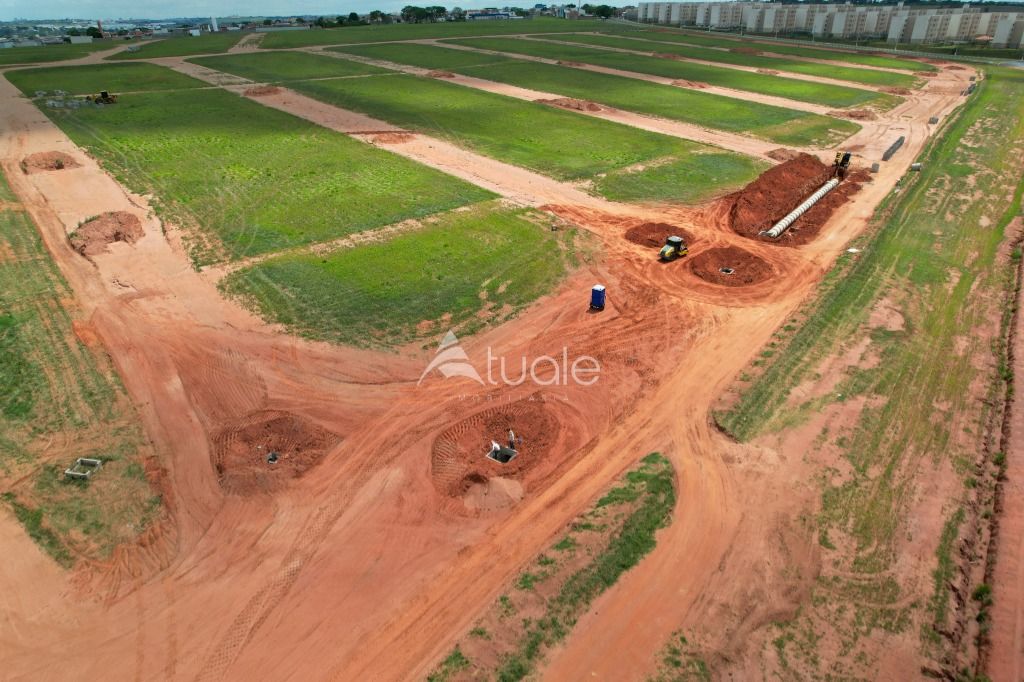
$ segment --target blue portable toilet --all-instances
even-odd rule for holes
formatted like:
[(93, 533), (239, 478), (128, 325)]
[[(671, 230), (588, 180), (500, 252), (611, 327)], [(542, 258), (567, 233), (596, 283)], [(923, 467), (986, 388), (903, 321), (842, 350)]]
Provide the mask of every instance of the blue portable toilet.
[(594, 310), (603, 310), (605, 307), (606, 294), (605, 285), (597, 284), (592, 287), (590, 308)]

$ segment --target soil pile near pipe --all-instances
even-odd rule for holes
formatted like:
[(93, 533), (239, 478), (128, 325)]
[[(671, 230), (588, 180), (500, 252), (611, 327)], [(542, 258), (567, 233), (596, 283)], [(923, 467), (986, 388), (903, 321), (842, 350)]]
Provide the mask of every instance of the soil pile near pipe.
[(741, 248), (731, 246), (710, 249), (693, 256), (689, 263), (689, 268), (697, 277), (714, 284), (732, 287), (740, 287), (754, 285), (769, 279), (774, 273), (769, 263), (761, 258)]
[(24, 158), (21, 164), (22, 171), (27, 174), (68, 169), (81, 166), (75, 159), (66, 153), (53, 151), (51, 152), (41, 152), (30, 155)]
[(244, 93), (245, 96), (268, 96), (277, 94), (281, 92), (281, 88), (274, 86), (256, 86), (245, 89)]
[[(731, 205), (729, 211), (729, 224), (736, 233), (756, 240), (760, 232), (768, 229), (798, 206), (832, 177), (832, 168), (810, 154), (800, 153), (794, 158), (770, 169), (743, 189), (725, 198)], [(811, 241), (831, 214), (860, 188), (861, 184), (870, 180), (869, 174), (862, 170), (853, 170), (842, 183), (796, 221), (779, 239), (770, 241), (777, 244), (796, 245)]]
[(690, 232), (672, 224), (657, 222), (647, 222), (627, 229), (624, 235), (628, 241), (645, 247), (658, 248), (665, 244), (667, 238), (674, 235), (682, 237), (687, 245), (693, 245), (694, 239)]
[(140, 219), (134, 214), (122, 211), (115, 211), (102, 214), (86, 222), (69, 235), (69, 240), (76, 251), (84, 256), (90, 256), (108, 252), (108, 244), (115, 242), (125, 242), (131, 245), (144, 235)]
[(601, 107), (595, 103), (589, 101), (572, 98), (557, 98), (555, 99), (539, 99), (535, 101), (539, 103), (573, 110), (594, 112), (601, 111)]
[[(295, 414), (273, 410), (264, 410), (252, 413), (220, 431), (213, 439), (212, 458), (221, 486), (226, 492), (243, 495), (273, 491), (282, 487), (318, 464), (323, 457), (341, 441), (340, 437)], [(275, 452), (277, 460), (272, 463), (267, 460)]]

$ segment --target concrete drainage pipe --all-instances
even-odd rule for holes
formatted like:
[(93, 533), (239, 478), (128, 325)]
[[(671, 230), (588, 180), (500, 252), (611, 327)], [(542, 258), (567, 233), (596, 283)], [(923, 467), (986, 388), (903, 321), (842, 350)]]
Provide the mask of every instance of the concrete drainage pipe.
[(758, 236), (766, 236), (774, 239), (779, 237), (786, 229), (824, 196), (838, 185), (841, 179), (837, 178), (833, 178), (824, 185), (807, 199), (768, 230), (760, 232)]

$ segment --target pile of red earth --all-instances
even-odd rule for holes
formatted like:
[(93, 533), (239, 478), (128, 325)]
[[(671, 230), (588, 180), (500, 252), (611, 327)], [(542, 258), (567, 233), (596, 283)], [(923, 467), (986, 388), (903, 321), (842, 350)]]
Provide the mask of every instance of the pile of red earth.
[(966, 70), (966, 68), (958, 65), (952, 64), (945, 66), (946, 70), (961, 71)]
[(698, 89), (703, 89), (708, 87), (707, 84), (688, 80), (673, 80), (671, 85), (675, 86), (691, 88)]
[(694, 241), (691, 233), (679, 227), (667, 223), (647, 222), (627, 229), (624, 236), (627, 240), (635, 244), (646, 247), (659, 248), (664, 245), (668, 236), (681, 236), (687, 245), (692, 245)]
[(74, 158), (67, 154), (62, 152), (42, 152), (33, 154), (24, 158), (21, 164), (21, 167), (24, 173), (29, 174), (48, 171), (60, 170), (78, 167), (80, 165)]
[(448, 71), (438, 70), (431, 70), (426, 73), (426, 76), (436, 78), (455, 78), (456, 74)]
[[(730, 228), (742, 236), (756, 239), (761, 231), (767, 230), (798, 206), (832, 177), (832, 168), (810, 154), (800, 153), (794, 158), (770, 169), (744, 188), (725, 199), (733, 204), (729, 211)], [(865, 170), (854, 170), (849, 172), (845, 180), (804, 214), (778, 239), (771, 242), (789, 245), (799, 245), (811, 241), (834, 211), (859, 189), (862, 183), (870, 181), (870, 176)]]
[(907, 88), (901, 87), (883, 87), (879, 90), (884, 93), (903, 96), (910, 95), (911, 91)]
[(592, 102), (573, 98), (557, 98), (555, 99), (540, 99), (535, 102), (545, 104), (573, 110), (595, 112), (601, 110), (600, 106)]
[(927, 71), (919, 71), (914, 73), (917, 77), (932, 78), (937, 75), (933, 72)]
[[(253, 413), (218, 433), (213, 440), (212, 459), (220, 484), (225, 491), (236, 494), (248, 494), (272, 491), (299, 477), (314, 466), (341, 441), (340, 437), (297, 415), (282, 411), (266, 410)], [(268, 461), (274, 453), (276, 461)]]
[(267, 96), (277, 94), (282, 90), (276, 86), (255, 86), (249, 88), (244, 91), (244, 96)]
[(692, 257), (689, 263), (690, 270), (698, 277), (706, 281), (723, 286), (738, 287), (748, 286), (762, 282), (770, 278), (774, 273), (768, 262), (753, 254), (737, 247), (730, 247), (712, 248)]
[(788, 161), (797, 157), (800, 153), (795, 150), (784, 148), (776, 148), (778, 149), (771, 150), (765, 155), (770, 158), (779, 161)]
[(401, 131), (389, 132), (374, 133), (371, 138), (374, 143), (389, 144), (396, 144), (405, 143), (410, 141), (415, 137), (412, 133)]
[(136, 215), (122, 211), (115, 211), (102, 214), (80, 225), (69, 237), (72, 247), (79, 253), (85, 256), (90, 256), (107, 252), (109, 243), (118, 242), (135, 243), (144, 234), (141, 222)]
[(877, 119), (877, 114), (873, 111), (866, 109), (856, 109), (854, 110), (837, 110), (826, 112), (830, 116), (855, 120), (865, 120), (869, 121)]
[(778, 75), (779, 72), (775, 70), (761, 68), (756, 71), (758, 73), (766, 75)]

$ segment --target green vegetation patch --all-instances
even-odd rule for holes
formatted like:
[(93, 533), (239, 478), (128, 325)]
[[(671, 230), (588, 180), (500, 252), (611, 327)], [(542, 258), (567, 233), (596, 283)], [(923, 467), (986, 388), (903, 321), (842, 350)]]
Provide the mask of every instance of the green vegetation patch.
[[(644, 458), (639, 466), (627, 474), (621, 484), (630, 494), (620, 494), (614, 502), (602, 497), (602, 503), (581, 516), (588, 521), (599, 519), (608, 523), (602, 537), (588, 532), (588, 552), (565, 552), (552, 561), (549, 555), (541, 555), (534, 564), (544, 569), (520, 574), (511, 596), (503, 595), (428, 679), (440, 682), (453, 679), (455, 672), (466, 671), (467, 679), (496, 679), (502, 682), (514, 682), (534, 675), (546, 651), (565, 639), (583, 614), (587, 612), (596, 598), (605, 591), (655, 547), (657, 531), (669, 523), (675, 502), (674, 473), (670, 462), (660, 454), (652, 453)], [(510, 616), (527, 611), (541, 615), (514, 623)], [(474, 637), (473, 632), (501, 632), (501, 637), (488, 638)], [(541, 584), (547, 588), (542, 592), (535, 588)]]
[(246, 34), (241, 32), (228, 32), (194, 36), (175, 37), (137, 43), (138, 48), (135, 52), (123, 51), (106, 58), (113, 60), (145, 59), (161, 57), (172, 57), (205, 54), (214, 54), (226, 52), (238, 42)]
[(111, 49), (117, 46), (117, 43), (101, 42), (95, 42), (87, 44), (78, 44), (54, 45), (0, 49), (0, 66), (20, 64), (32, 64), (63, 61), (81, 58), (100, 50)]
[(573, 31), (594, 31), (608, 28), (608, 22), (593, 20), (567, 20), (552, 18), (537, 18), (525, 21), (488, 21), (446, 22), (412, 24), (408, 23), (398, 24), (343, 27), (334, 29), (269, 33), (260, 44), (260, 48), (291, 48), (318, 45), (335, 45), (357, 43), (379, 42), (524, 33), (539, 33)]
[(226, 292), (240, 297), (267, 319), (284, 325), (291, 331), (311, 338), (363, 346), (397, 345), (437, 331), (431, 323), (443, 321), (443, 326), (469, 332), (487, 323), (505, 320), (535, 299), (549, 292), (565, 274), (573, 232), (553, 232), (542, 215), (523, 209), (506, 209), (488, 202), (466, 210), (453, 211), (426, 222), (423, 226), (384, 242), (339, 249), (329, 254), (300, 253), (277, 257), (229, 275), (221, 285)]
[[(559, 40), (638, 51), (667, 53), (689, 58), (721, 63), (775, 70), (814, 76), (825, 77), (873, 86), (915, 87), (922, 82), (910, 74), (898, 73), (831, 64), (825, 64), (781, 57), (766, 57), (745, 52), (741, 53), (670, 42), (661, 42), (658, 36), (637, 34), (629, 38), (597, 35), (559, 36)], [(748, 47), (753, 51), (759, 47)]]
[(667, 86), (636, 79), (511, 58), (506, 56), (416, 44), (388, 44), (331, 48), (338, 51), (432, 69), (443, 69), (485, 79), (592, 101), (623, 109), (726, 131), (750, 134), (784, 144), (803, 146), (830, 146), (855, 133), (861, 126), (849, 121), (692, 90)]
[[(688, 184), (666, 198), (661, 187), (655, 187), (642, 199), (665, 200), (685, 196), (685, 200), (699, 200), (746, 183), (758, 174), (763, 166), (753, 158), (732, 154), (746, 170), (721, 184), (707, 183), (706, 165), (699, 157), (717, 151), (707, 146), (529, 102), (432, 79), (406, 75), (389, 76), (385, 87), (375, 78), (295, 82), (292, 87), (314, 98), (447, 140), (486, 155), (563, 180), (580, 180), (642, 164), (673, 163)], [(615, 179), (601, 182), (601, 192), (615, 191)], [(632, 184), (646, 172), (640, 168), (629, 179)]]
[(96, 94), (103, 90), (115, 93), (141, 91), (184, 89), (206, 87), (206, 83), (166, 68), (146, 63), (126, 63), (42, 68), (11, 71), (5, 74), (8, 80), (28, 96), (34, 96), (36, 91), (45, 91), (51, 93), (55, 90), (63, 90), (73, 95)]
[(209, 68), (234, 74), (254, 81), (271, 83), (302, 79), (342, 77), (389, 73), (384, 69), (352, 61), (315, 55), (304, 52), (258, 52), (190, 59), (190, 61)]
[(490, 198), (491, 193), (421, 165), (222, 90), (200, 90), (186, 97), (173, 93), (151, 93), (124, 98), (117, 106), (45, 111), (77, 143), (86, 148), (134, 191), (154, 194), (157, 210), (188, 230), (189, 249), (198, 265), (265, 253), (334, 238)]
[[(117, 544), (132, 540), (160, 513), (161, 505), (146, 479), (142, 462), (149, 452), (136, 415), (106, 354), (83, 345), (75, 335), (66, 302), (74, 296), (52, 261), (26, 211), (0, 210), (0, 448), (0, 487), (6, 490), (2, 499), (40, 547), (63, 566), (70, 566), (80, 557), (99, 560), (107, 559)], [(62, 471), (79, 456), (104, 459), (104, 468), (88, 482), (66, 481)], [(0, 177), (1, 194), (10, 194)]]
[(564, 61), (571, 61), (660, 76), (668, 78), (690, 80), (730, 88), (834, 107), (848, 107), (873, 103), (881, 106), (898, 101), (891, 96), (856, 88), (824, 84), (695, 63), (650, 57), (585, 47), (579, 47), (537, 40), (523, 40), (504, 38), (462, 39), (458, 43), (479, 48), (541, 57)]
[(623, 34), (661, 41), (675, 42), (728, 49), (745, 48), (777, 54), (814, 59), (827, 60), (874, 67), (912, 71), (936, 71), (936, 66), (924, 62), (853, 51), (841, 51), (770, 42), (755, 36), (747, 35), (740, 38), (714, 37), (703, 34), (659, 30), (657, 31), (628, 31)]

